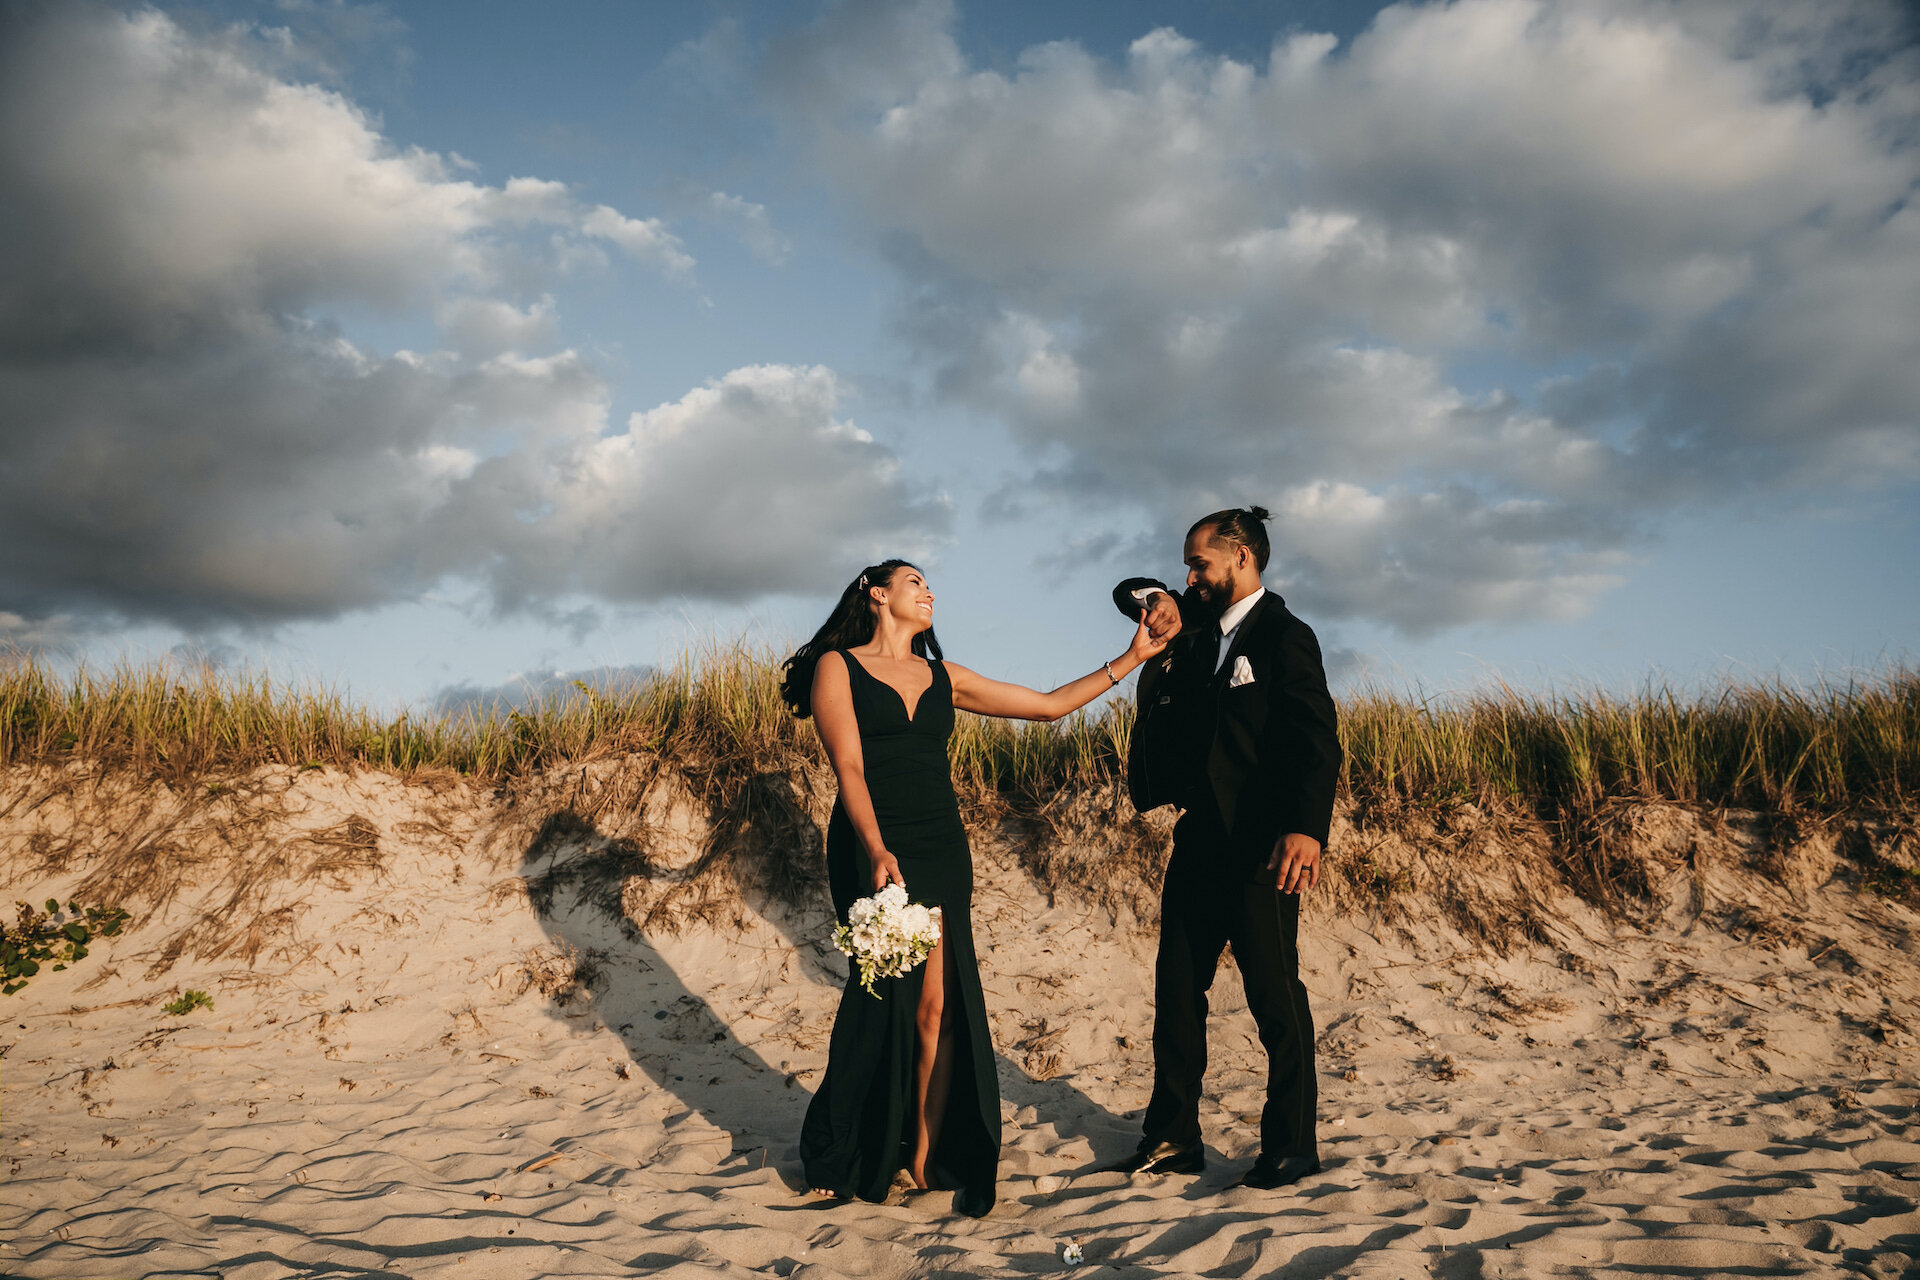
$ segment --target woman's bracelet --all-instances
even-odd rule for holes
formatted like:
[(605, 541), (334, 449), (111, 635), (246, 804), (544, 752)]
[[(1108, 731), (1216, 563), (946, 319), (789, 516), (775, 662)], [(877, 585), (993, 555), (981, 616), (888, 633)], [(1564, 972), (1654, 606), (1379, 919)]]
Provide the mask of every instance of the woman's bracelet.
[(1116, 686), (1119, 682), (1119, 677), (1115, 675), (1112, 669), (1111, 661), (1103, 663), (1103, 667), (1110, 680), (1110, 687)]

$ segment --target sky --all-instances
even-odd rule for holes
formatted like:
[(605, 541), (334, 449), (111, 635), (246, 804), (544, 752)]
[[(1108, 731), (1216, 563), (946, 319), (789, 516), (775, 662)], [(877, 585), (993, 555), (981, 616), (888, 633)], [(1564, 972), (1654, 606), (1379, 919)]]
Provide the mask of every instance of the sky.
[(1913, 5), (1867, 0), (1458, 0), (1450, 4), (1255, 3), (357, 4), (312, 0), (136, 5), (0, 3), (0, 642), (63, 665), (181, 658), (255, 669), (395, 708), (576, 673), (646, 668), (739, 637), (775, 650), (807, 636), (863, 565), (898, 554), (928, 571), (947, 655), (989, 675), (1051, 687), (1123, 651), (1130, 632), (1107, 598), (1123, 576), (1175, 577), (1186, 527), (1208, 510), (1257, 503), (1274, 511), (1268, 583), (1317, 631), (1333, 677), (1444, 691), (1500, 679), (1534, 688), (1783, 675), (1798, 681), (1915, 660), (1920, 601), (1920, 20)]

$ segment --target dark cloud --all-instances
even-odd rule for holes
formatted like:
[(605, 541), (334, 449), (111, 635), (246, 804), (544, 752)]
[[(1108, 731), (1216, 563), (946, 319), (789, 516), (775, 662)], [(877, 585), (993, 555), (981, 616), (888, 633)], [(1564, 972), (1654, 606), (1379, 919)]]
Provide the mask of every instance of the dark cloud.
[[(318, 618), (413, 597), (447, 577), (485, 582), (499, 608), (515, 608), (575, 594), (621, 603), (687, 596), (735, 601), (772, 591), (826, 589), (877, 546), (924, 545), (944, 528), (946, 508), (903, 483), (893, 455), (838, 415), (839, 384), (827, 369), (774, 366), (740, 369), (615, 428), (601, 376), (573, 350), (554, 350), (553, 282), (624, 260), (673, 281), (689, 278), (695, 264), (664, 223), (577, 201), (564, 185), (528, 177), (489, 187), (433, 154), (397, 147), (340, 91), (285, 78), (284, 32), (191, 32), (156, 11), (38, 5), (0, 10), (0, 364), (0, 634), (32, 638), (98, 618), (155, 618), (191, 628)], [(370, 313), (431, 336), (424, 352), (372, 350), (339, 317)], [(347, 6), (304, 6), (340, 22), (378, 21)], [(738, 201), (726, 211), (753, 224), (757, 207)]]
[(1030, 488), (1175, 540), (1195, 511), (1256, 500), (1276, 509), (1276, 579), (1311, 611), (1421, 631), (1478, 620), (1569, 616), (1592, 606), (1671, 513), (1755, 492), (1902, 483), (1920, 469), (1920, 225), (1908, 202), (1920, 176), (1920, 86), (1910, 25), (1896, 4), (1462, 2), (1389, 7), (1350, 47), (1311, 33), (1285, 35), (1264, 67), (1219, 58), (1168, 29), (1144, 34), (1117, 64), (1065, 43), (1028, 49), (1009, 72), (967, 65), (946, 6), (842, 6), (772, 58), (833, 189), (853, 200), (902, 278), (903, 322), (941, 392), (1000, 414), (1039, 459)]

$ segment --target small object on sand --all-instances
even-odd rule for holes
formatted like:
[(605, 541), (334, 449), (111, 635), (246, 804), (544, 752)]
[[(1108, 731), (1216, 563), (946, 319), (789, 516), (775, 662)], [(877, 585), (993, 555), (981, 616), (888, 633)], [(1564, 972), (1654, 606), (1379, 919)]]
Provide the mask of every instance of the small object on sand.
[(1035, 1190), (1041, 1193), (1048, 1194), (1058, 1191), (1066, 1185), (1067, 1179), (1061, 1176), (1048, 1174), (1036, 1177), (1034, 1181)]
[(1077, 1241), (1070, 1240), (1062, 1249), (1062, 1262), (1069, 1266), (1081, 1264), (1084, 1259), (1082, 1248)]
[(525, 1167), (521, 1172), (534, 1172), (545, 1168), (557, 1162), (568, 1158), (565, 1153), (555, 1153), (535, 1161)]
[(503, 1198), (498, 1192), (484, 1192), (482, 1195), (483, 1202), (497, 1202)]

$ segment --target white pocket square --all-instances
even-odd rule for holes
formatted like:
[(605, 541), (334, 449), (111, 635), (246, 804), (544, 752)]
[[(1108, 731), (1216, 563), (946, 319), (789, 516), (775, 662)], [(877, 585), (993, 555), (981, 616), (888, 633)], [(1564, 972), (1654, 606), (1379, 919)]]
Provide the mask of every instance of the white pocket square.
[(1255, 677), (1248, 658), (1244, 654), (1235, 658), (1229, 685), (1230, 689), (1244, 685), (1254, 683)]

